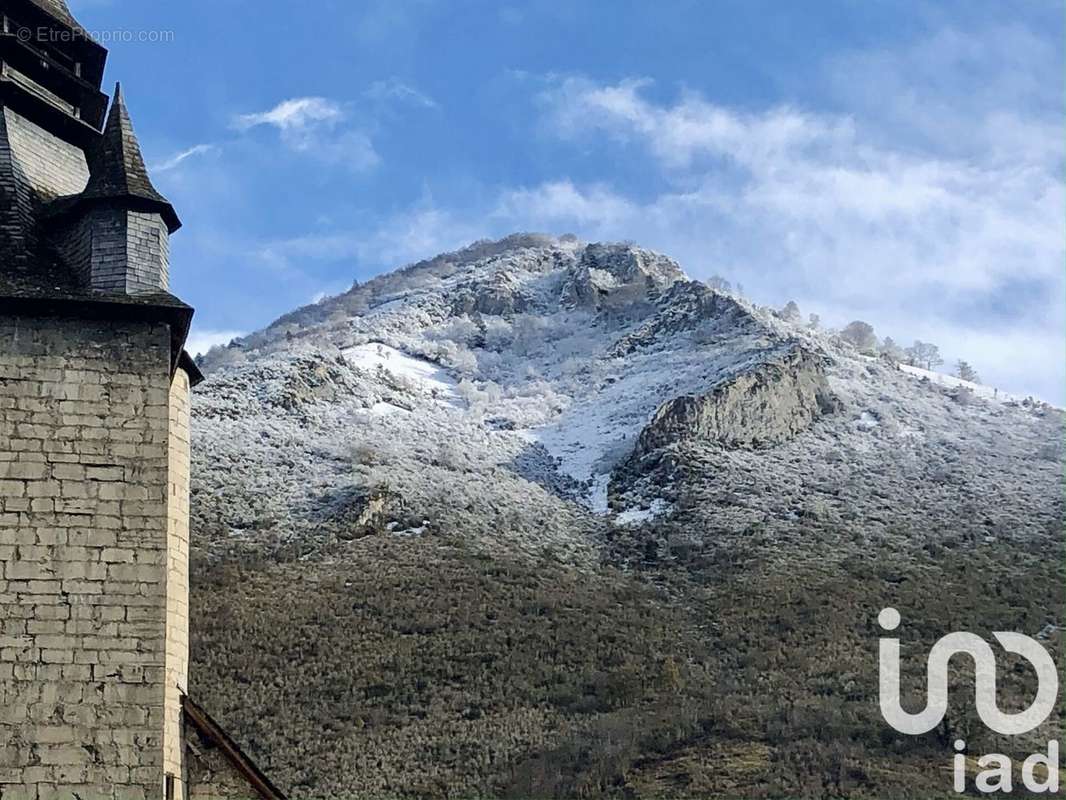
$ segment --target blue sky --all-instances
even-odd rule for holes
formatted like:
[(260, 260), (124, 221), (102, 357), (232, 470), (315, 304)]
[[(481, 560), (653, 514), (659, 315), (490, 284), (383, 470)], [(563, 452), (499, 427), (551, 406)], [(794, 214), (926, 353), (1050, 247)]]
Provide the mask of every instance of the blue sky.
[(261, 327), (283, 312), (381, 272), (486, 237), (522, 230), (577, 234), (589, 240), (631, 240), (676, 257), (694, 278), (723, 274), (758, 302), (780, 306), (790, 299), (834, 325), (862, 318), (899, 342), (934, 341), (948, 357), (969, 359), (989, 383), (1061, 402), (1066, 394), (1063, 151), (1064, 14), (1059, 0), (718, 0), (481, 2), (473, 0), (187, 0), (181, 3), (69, 0), (80, 21), (92, 31), (171, 31), (167, 43), (110, 42), (109, 79), (121, 80), (156, 184), (175, 203), (187, 226), (174, 238), (173, 290), (196, 307), (198, 344)]

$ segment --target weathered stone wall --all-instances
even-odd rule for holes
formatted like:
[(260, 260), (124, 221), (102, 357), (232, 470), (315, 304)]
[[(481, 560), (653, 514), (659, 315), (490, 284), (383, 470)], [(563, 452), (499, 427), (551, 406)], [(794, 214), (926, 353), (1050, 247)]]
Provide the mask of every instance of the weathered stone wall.
[(175, 778), (174, 800), (186, 800), (186, 772), (181, 697), (188, 689), (189, 657), (189, 529), (190, 475), (190, 384), (187, 374), (179, 369), (171, 386), (169, 410), (168, 550), (167, 567), (166, 681), (165, 706), (164, 753), (165, 772)]
[(95, 799), (137, 800), (162, 796), (167, 682), (167, 651), (168, 613), (168, 541), (182, 510), (168, 502), (169, 486), (171, 397), (169, 333), (166, 325), (7, 317), (0, 317), (0, 755), (0, 793), (5, 800)]
[(259, 796), (219, 749), (213, 743), (202, 740), (193, 726), (187, 725), (185, 731), (186, 739), (189, 743), (191, 752), (188, 765), (188, 800), (256, 800)]

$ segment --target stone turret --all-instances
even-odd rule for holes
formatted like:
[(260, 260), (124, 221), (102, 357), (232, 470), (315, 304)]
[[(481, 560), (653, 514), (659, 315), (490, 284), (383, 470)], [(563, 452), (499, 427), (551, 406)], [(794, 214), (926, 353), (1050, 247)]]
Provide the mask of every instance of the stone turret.
[(54, 243), (90, 290), (106, 293), (135, 295), (165, 292), (169, 287), (169, 236), (182, 225), (171, 204), (159, 193), (151, 182), (120, 86), (118, 84), (103, 134), (88, 156), (89, 177), (85, 189), (77, 195), (59, 198), (50, 205), (49, 214), (55, 224)]

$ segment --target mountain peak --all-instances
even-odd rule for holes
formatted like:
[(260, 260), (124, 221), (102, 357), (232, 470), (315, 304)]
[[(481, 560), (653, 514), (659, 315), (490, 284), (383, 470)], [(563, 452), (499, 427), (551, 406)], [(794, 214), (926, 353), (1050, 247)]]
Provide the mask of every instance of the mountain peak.
[[(1054, 414), (968, 399), (910, 376), (890, 362), (867, 358), (829, 335), (777, 318), (772, 312), (688, 278), (676, 261), (632, 244), (585, 244), (571, 237), (519, 234), (499, 240), (478, 242), (355, 286), (349, 292), (298, 311), (206, 360), (209, 376), (198, 401), (198, 424), (212, 461), (201, 465), (203, 528), (270, 537), (254, 520), (264, 513), (300, 536), (334, 530), (370, 513), (352, 497), (380, 497), (384, 486), (397, 505), (374, 506), (398, 530), (438, 526), (466, 532), (483, 546), (539, 551), (547, 542), (576, 559), (593, 558), (594, 545), (582, 532), (619, 513), (654, 508), (658, 517), (699, 513), (692, 500), (734, 480), (805, 486), (824, 515), (845, 517), (870, 500), (865, 482), (847, 483), (835, 471), (843, 450), (900, 518), (924, 525), (931, 507), (954, 519), (949, 506), (932, 499), (940, 483), (904, 484), (890, 477), (919, 463), (948, 463), (942, 442), (967, 442), (975, 464), (1028, 455), (1053, 438)], [(786, 531), (798, 513), (787, 491), (733, 505), (713, 523), (736, 532), (758, 525)], [(1012, 490), (1029, 499), (1036, 527), (1049, 520), (1035, 487), (1051, 481), (1050, 460), (1029, 463)], [(215, 463), (255, 467), (268, 487), (246, 506), (224, 490), (231, 473)], [(514, 522), (505, 533), (493, 522), (495, 513), (512, 514)], [(295, 463), (303, 478), (288, 478)]]

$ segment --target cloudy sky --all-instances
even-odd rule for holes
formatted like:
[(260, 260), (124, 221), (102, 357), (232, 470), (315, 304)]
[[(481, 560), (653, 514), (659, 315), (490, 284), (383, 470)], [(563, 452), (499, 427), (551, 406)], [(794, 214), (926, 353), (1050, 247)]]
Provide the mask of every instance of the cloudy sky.
[(631, 240), (676, 257), (694, 278), (724, 274), (760, 303), (780, 305), (791, 299), (837, 326), (861, 317), (898, 341), (933, 340), (949, 358), (971, 360), (988, 383), (1062, 402), (1066, 393), (1063, 150), (1064, 14), (1060, 0), (656, 0), (528, 0), (512, 3), (471, 0), (186, 0), (181, 3), (69, 0), (83, 25), (107, 38), (122, 32), (165, 31), (167, 43), (111, 42), (110, 80), (121, 80), (157, 184), (177, 206), (187, 227), (174, 238), (174, 289), (198, 308), (198, 343), (258, 328), (284, 312), (383, 271), (483, 238), (517, 231), (573, 232), (588, 240)]

